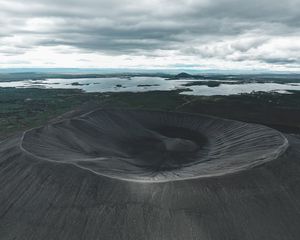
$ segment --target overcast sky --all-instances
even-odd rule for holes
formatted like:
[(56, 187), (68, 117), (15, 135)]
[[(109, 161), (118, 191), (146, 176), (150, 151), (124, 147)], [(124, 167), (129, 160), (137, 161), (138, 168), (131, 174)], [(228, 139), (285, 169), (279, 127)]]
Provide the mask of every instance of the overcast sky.
[(102, 67), (165, 68), (227, 69), (260, 69), (300, 71), (300, 0), (182, 0), (49, 0), (0, 0), (0, 67)]

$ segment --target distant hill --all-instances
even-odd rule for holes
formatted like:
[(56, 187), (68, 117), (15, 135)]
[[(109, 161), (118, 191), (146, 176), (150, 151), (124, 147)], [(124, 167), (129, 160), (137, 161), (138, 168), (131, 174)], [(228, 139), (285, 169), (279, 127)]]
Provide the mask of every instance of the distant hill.
[(194, 76), (185, 72), (182, 72), (174, 76), (174, 78), (179, 78), (177, 79), (186, 78), (184, 79), (189, 78), (194, 78)]
[(170, 80), (183, 79), (205, 79), (206, 77), (202, 75), (192, 75), (188, 73), (184, 72), (182, 72), (178, 74), (173, 76), (174, 77), (170, 78)]

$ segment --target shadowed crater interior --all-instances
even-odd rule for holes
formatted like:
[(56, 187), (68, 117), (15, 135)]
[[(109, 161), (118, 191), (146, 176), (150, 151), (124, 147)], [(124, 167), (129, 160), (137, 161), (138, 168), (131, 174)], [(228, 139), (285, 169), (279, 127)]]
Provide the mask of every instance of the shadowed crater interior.
[(153, 136), (149, 136), (132, 139), (125, 143), (126, 145), (125, 149), (129, 149), (128, 154), (135, 159), (140, 167), (148, 170), (157, 171), (166, 171), (183, 167), (193, 163), (197, 157), (199, 160), (202, 155), (207, 153), (204, 147), (207, 142), (206, 138), (199, 133), (186, 128), (178, 127), (172, 127), (164, 126), (157, 129), (151, 129)]
[(272, 129), (259, 125), (251, 124), (199, 115), (169, 112), (124, 110), (105, 110), (101, 109), (75, 118), (28, 131), (24, 135), (21, 145), (23, 150), (28, 154), (47, 161), (61, 162), (73, 165), (104, 176), (126, 180), (157, 182), (164, 181), (170, 181), (222, 175), (246, 169), (277, 158), (282, 153), (286, 150), (288, 143), (285, 137), (280, 133)]

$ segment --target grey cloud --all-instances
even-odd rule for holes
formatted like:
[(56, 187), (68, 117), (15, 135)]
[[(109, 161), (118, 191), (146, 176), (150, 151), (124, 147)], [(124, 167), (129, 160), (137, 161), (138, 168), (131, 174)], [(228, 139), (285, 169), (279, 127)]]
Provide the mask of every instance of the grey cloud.
[(231, 45), (232, 48), (241, 52), (246, 52), (250, 50), (251, 49), (256, 48), (260, 46), (268, 41), (268, 39), (264, 37), (263, 38), (258, 36), (257, 38), (253, 39), (243, 40), (236, 42)]
[[(235, 0), (218, 0), (214, 1), (202, 0), (163, 0), (159, 1), (105, 0), (66, 0), (62, 1), (56, 0), (31, 0), (25, 1), (17, 0), (0, 2), (0, 23), (4, 26), (0, 33), (0, 39), (8, 35), (21, 37), (29, 40), (24, 44), (15, 44), (15, 48), (23, 52), (25, 48), (33, 48), (37, 46), (56, 46), (63, 45), (70, 46), (87, 51), (101, 52), (109, 55), (124, 54), (144, 55), (151, 54), (158, 50), (175, 50), (182, 54), (192, 55), (210, 58), (234, 59), (241, 61), (252, 59), (255, 55), (230, 56), (236, 53), (247, 53), (254, 50), (264, 44), (269, 39), (261, 35), (285, 36), (299, 34), (300, 4), (298, 0), (277, 1), (271, 0), (255, 0), (251, 1)], [(206, 45), (218, 41), (223, 41), (229, 38), (238, 37), (245, 34), (252, 34), (258, 38), (247, 41), (236, 42), (225, 48), (196, 48), (193, 44)], [(50, 23), (43, 28), (33, 29), (28, 28), (29, 20), (42, 19)], [(281, 61), (274, 61), (270, 58), (263, 61), (272, 64), (277, 64)], [(289, 61), (288, 57), (280, 62)]]
[(262, 61), (268, 63), (281, 65), (284, 64), (291, 64), (300, 63), (300, 59), (284, 58), (262, 58), (264, 59), (259, 59)]

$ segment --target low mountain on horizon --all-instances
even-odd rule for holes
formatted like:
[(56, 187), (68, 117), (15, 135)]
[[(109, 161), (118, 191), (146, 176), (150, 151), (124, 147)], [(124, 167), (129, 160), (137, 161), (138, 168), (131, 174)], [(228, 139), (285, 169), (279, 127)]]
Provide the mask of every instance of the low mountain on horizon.
[(175, 78), (194, 78), (194, 76), (185, 72), (182, 72), (176, 75), (175, 74)]

